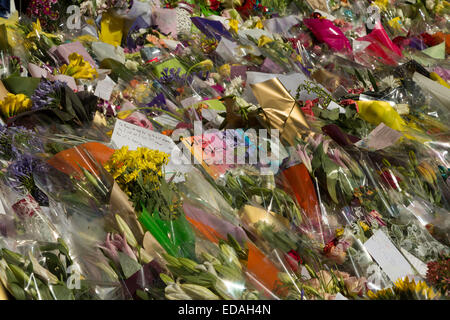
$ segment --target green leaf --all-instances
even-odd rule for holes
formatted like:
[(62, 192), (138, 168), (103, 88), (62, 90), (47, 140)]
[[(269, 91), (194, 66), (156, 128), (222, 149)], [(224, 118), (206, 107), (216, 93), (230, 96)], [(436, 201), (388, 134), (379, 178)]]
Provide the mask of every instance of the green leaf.
[(121, 252), (118, 252), (120, 265), (124, 274), (126, 279), (130, 277), (142, 268), (142, 267), (138, 262), (131, 258), (127, 255)]
[(26, 300), (26, 294), (22, 287), (21, 287), (15, 283), (9, 283), (9, 288), (8, 288), (11, 294), (18, 300)]
[(40, 78), (24, 77), (9, 77), (7, 78), (2, 80), (3, 83), (8, 91), (14, 94), (20, 94), (20, 93), (24, 94), (30, 98), (39, 84), (41, 80)]
[(337, 179), (334, 178), (327, 175), (327, 186), (328, 192), (330, 196), (335, 203), (339, 203), (339, 202), (336, 195), (336, 187)]
[(64, 285), (55, 285), (50, 287), (50, 290), (53, 294), (56, 300), (75, 300), (75, 298), (72, 291), (69, 289)]
[(369, 79), (375, 91), (378, 92), (379, 90), (377, 85), (375, 79), (370, 71), (368, 71), (368, 73)]

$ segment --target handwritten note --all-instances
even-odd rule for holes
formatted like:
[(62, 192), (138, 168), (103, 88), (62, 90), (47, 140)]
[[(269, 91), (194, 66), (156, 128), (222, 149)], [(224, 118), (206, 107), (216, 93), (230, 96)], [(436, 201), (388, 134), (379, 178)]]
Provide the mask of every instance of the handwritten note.
[(407, 276), (414, 275), (414, 271), (410, 264), (390, 240), (383, 231), (377, 230), (372, 237), (367, 240), (364, 244), (365, 247), (369, 253), (380, 266), (390, 279), (390, 280), (394, 282), (398, 279)]
[(391, 128), (387, 126), (383, 123), (380, 123), (367, 137), (359, 141), (355, 144), (359, 147), (367, 148), (373, 150), (378, 150), (383, 149), (392, 145), (404, 134)]
[(169, 162), (166, 168), (166, 179), (170, 179), (175, 174), (174, 182), (180, 182), (185, 180), (183, 174), (193, 169), (192, 166), (184, 156), (171, 138), (162, 134), (129, 123), (121, 120), (117, 120), (114, 129), (111, 141), (117, 148), (128, 146), (130, 150), (135, 150), (139, 147), (144, 147), (164, 152), (170, 155)]
[(111, 96), (113, 90), (116, 84), (109, 76), (106, 76), (105, 79), (98, 81), (94, 94), (96, 96), (104, 100), (109, 100)]

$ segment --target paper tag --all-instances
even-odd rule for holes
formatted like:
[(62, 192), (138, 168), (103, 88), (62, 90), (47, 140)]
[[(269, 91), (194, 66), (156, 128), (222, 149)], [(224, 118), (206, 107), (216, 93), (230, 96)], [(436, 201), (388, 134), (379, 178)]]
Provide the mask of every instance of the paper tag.
[(182, 106), (185, 108), (187, 108), (195, 104), (196, 104), (201, 101), (201, 97), (199, 96), (193, 96), (188, 98), (187, 98), (181, 101)]
[(348, 300), (348, 298), (347, 298), (344, 296), (343, 296), (339, 291), (336, 295), (334, 300)]
[(0, 200), (0, 215), (6, 214), (6, 212), (3, 205), (1, 198)]
[(428, 268), (426, 264), (407, 251), (403, 248), (401, 248), (401, 252), (403, 253), (406, 258), (410, 263), (417, 271), (422, 277), (426, 277), (427, 272)]
[(104, 100), (108, 101), (110, 98), (113, 90), (116, 84), (109, 76), (106, 76), (104, 80), (102, 80), (98, 81), (94, 94), (96, 96)]
[(355, 143), (356, 146), (375, 150), (383, 149), (392, 145), (404, 134), (391, 128), (387, 126), (383, 123), (380, 123), (367, 137)]
[(327, 107), (327, 110), (333, 110), (337, 108), (339, 109), (339, 113), (345, 114), (345, 109), (333, 101), (331, 101)]
[(367, 240), (364, 244), (364, 246), (369, 253), (380, 266), (390, 279), (394, 283), (397, 279), (406, 277), (415, 273), (410, 264), (390, 240), (383, 231), (377, 230), (372, 237)]
[(169, 162), (165, 169), (166, 173), (166, 180), (170, 179), (175, 174), (174, 182), (181, 182), (185, 180), (184, 175), (176, 173), (185, 173), (192, 170), (192, 166), (184, 156), (171, 138), (162, 134), (129, 123), (121, 120), (117, 120), (114, 129), (112, 136), (111, 141), (116, 147), (120, 148), (124, 146), (128, 146), (130, 150), (135, 150), (139, 147), (143, 147), (164, 152), (170, 155)]
[(303, 266), (301, 266), (301, 275), (307, 280), (311, 279), (311, 277), (309, 273), (305, 267)]
[(161, 124), (170, 128), (171, 129), (175, 128), (179, 122), (180, 121), (166, 114), (162, 114), (162, 115), (153, 118), (153, 120), (154, 120)]

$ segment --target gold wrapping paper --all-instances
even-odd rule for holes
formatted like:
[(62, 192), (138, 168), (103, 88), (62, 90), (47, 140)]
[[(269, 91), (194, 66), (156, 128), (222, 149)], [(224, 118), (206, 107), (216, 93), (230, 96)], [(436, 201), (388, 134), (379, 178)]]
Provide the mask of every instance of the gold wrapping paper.
[(240, 211), (239, 214), (243, 222), (249, 226), (253, 227), (257, 222), (264, 222), (268, 224), (273, 226), (276, 231), (282, 231), (285, 227), (289, 227), (289, 222), (286, 218), (282, 217), (271, 211), (266, 211), (268, 210), (262, 208), (249, 205), (245, 205)]
[(285, 140), (293, 146), (297, 137), (301, 138), (302, 134), (306, 134), (310, 133), (310, 127), (306, 120), (304, 115), (296, 101), (290, 94), (277, 77), (263, 82), (251, 85), (253, 93), (264, 112), (264, 121), (268, 122), (269, 126), (280, 131), (280, 138)]
[(340, 78), (336, 75), (324, 69), (320, 69), (311, 74), (311, 78), (315, 80), (329, 90), (333, 92), (339, 87), (340, 83)]
[(316, 10), (320, 10), (327, 13), (329, 12), (327, 4), (325, 0), (306, 0), (306, 2), (310, 5), (312, 9)]
[(0, 81), (0, 101), (1, 101), (7, 96), (8, 92), (6, 88), (4, 86), (2, 81)]
[(3, 300), (9, 300), (8, 295), (5, 288), (4, 287), (1, 281), (0, 282), (0, 301)]

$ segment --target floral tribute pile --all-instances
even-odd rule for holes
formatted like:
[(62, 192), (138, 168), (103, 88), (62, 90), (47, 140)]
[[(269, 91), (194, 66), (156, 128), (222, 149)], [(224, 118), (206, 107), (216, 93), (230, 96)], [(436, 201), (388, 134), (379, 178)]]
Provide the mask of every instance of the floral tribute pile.
[(158, 0), (30, 0), (18, 9), (14, 2), (1, 1), (0, 12), (0, 299), (100, 299), (179, 300), (183, 299), (300, 300), (448, 299), (450, 295), (450, 62), (449, 3), (445, 0)]

